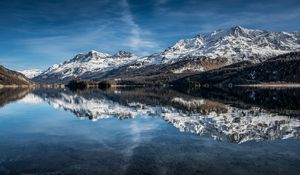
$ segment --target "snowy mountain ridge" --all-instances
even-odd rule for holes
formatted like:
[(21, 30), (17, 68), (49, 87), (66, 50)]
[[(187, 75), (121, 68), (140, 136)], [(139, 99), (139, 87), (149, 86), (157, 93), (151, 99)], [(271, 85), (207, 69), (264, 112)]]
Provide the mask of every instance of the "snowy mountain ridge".
[(69, 77), (70, 76), (74, 76), (76, 77), (82, 75), (87, 72), (90, 71), (103, 71), (114, 68), (118, 67), (119, 65), (131, 62), (137, 59), (137, 56), (132, 55), (123, 57), (124, 56), (112, 56), (108, 54), (99, 52), (93, 50), (85, 54), (79, 54), (77, 55), (73, 58), (69, 60), (59, 64), (54, 65), (41, 74), (41, 76), (46, 76), (46, 78), (48, 74), (63, 74), (61, 78)]
[(163, 57), (165, 57), (164, 62), (168, 63), (171, 62), (175, 62), (182, 57), (189, 55), (192, 56), (206, 56), (212, 58), (220, 57), (224, 57), (229, 58), (229, 64), (235, 63), (241, 61), (248, 60), (255, 63), (260, 62), (269, 57), (275, 56), (293, 51), (297, 51), (300, 50), (300, 32), (272, 32), (264, 30), (258, 30), (248, 29), (238, 26), (232, 28), (226, 29), (220, 29), (213, 32), (209, 34), (203, 35), (199, 35), (194, 38), (190, 39), (184, 39), (179, 41), (174, 45), (166, 49), (162, 54)]
[(130, 64), (133, 64), (139, 61), (143, 61), (139, 57), (131, 53), (123, 51), (120, 51), (114, 55), (110, 55), (105, 53), (98, 52), (93, 50), (85, 54), (78, 54), (73, 58), (60, 64), (56, 64), (52, 66), (42, 73), (39, 77), (43, 79), (46, 79), (50, 77), (57, 77), (58, 80), (62, 80), (66, 78), (76, 78), (81, 76), (87, 73), (96, 72), (103, 72), (118, 68), (118, 67)]
[[(148, 56), (140, 57), (128, 52), (120, 51), (114, 55), (98, 52), (93, 50), (85, 54), (77, 54), (74, 58), (59, 64), (53, 65), (36, 78), (36, 80), (41, 82), (49, 80), (54, 81), (68, 81), (74, 78), (82, 78), (87, 79), (92, 76), (125, 67), (132, 69), (138, 69), (150, 65), (161, 65), (165, 64), (170, 65), (185, 60), (193, 60), (203, 56), (215, 61), (214, 65), (207, 65), (212, 67), (216, 65), (228, 65), (244, 61), (250, 61), (253, 63), (259, 63), (271, 57), (286, 53), (300, 50), (300, 32), (273, 32), (262, 30), (247, 29), (239, 26), (227, 29), (221, 29), (205, 35), (200, 34), (191, 39), (182, 39), (161, 53)], [(199, 72), (208, 70), (199, 62), (192, 66), (183, 65), (175, 70), (172, 70), (173, 73), (180, 73), (188, 71), (195, 72)], [(216, 58), (221, 58), (227, 62), (219, 63)]]

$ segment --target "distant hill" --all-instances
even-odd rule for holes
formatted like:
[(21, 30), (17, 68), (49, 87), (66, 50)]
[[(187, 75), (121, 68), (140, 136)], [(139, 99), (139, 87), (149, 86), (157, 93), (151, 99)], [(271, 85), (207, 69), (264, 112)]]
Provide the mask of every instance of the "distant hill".
[(189, 76), (176, 80), (171, 83), (176, 86), (223, 86), (251, 84), (270, 83), (276, 82), (287, 83), (300, 83), (300, 52), (294, 52), (286, 54), (280, 55), (269, 59), (261, 63), (254, 64), (246, 61), (238, 63), (223, 67), (219, 69), (212, 70), (194, 75)]
[(10, 70), (2, 66), (0, 66), (0, 86), (19, 86), (23, 85), (27, 86), (35, 84), (24, 75), (18, 72)]

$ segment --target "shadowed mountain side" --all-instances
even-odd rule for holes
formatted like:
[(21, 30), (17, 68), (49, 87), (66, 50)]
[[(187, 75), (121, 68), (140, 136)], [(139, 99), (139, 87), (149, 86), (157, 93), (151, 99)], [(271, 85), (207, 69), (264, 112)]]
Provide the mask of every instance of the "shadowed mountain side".
[(179, 77), (186, 75), (193, 74), (196, 72), (210, 70), (222, 67), (224, 66), (227, 60), (226, 58), (218, 58), (212, 59), (205, 57), (188, 56), (181, 58), (182, 60), (172, 64), (157, 64), (146, 66), (139, 68), (131, 68), (139, 65), (124, 66), (114, 70), (106, 72), (101, 76), (101, 74), (90, 75), (88, 76), (83, 75), (84, 78), (97, 80), (110, 79), (126, 79), (123, 81), (137, 79), (142, 79), (146, 77), (153, 77), (147, 79), (155, 79), (155, 77), (169, 77), (170, 80)]
[(239, 63), (235, 64), (218, 69), (205, 72), (195, 75), (185, 77), (181, 79), (176, 80), (171, 83), (176, 86), (190, 86), (216, 86), (214, 87), (223, 86), (227, 86), (247, 84), (272, 83), (277, 82), (296, 83), (300, 83), (300, 52), (294, 52), (292, 53), (286, 54), (274, 57), (264, 62), (256, 64), (249, 64), (245, 62), (243, 66)]
[[(168, 84), (168, 82), (190, 75), (192, 75), (200, 71), (205, 71), (223, 67), (228, 59), (219, 57), (214, 59), (211, 59), (207, 57), (199, 56), (188, 56), (181, 58), (182, 60), (175, 63), (169, 64), (157, 64), (143, 65), (144, 63), (134, 63), (109, 70), (105, 71), (88, 71), (79, 76), (80, 79), (85, 80), (91, 80), (96, 82), (109, 80), (114, 82), (115, 84), (128, 85), (157, 85)], [(75, 78), (75, 76), (71, 76), (61, 79), (58, 78), (55, 74), (51, 74), (44, 79), (42, 75), (34, 78), (33, 80), (39, 82), (55, 83), (60, 82), (67, 83)]]

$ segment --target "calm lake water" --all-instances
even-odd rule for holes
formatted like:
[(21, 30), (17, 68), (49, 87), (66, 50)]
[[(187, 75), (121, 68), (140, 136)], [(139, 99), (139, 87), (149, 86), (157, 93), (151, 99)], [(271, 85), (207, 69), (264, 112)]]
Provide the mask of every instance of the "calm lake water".
[(201, 174), (244, 174), (297, 175), (300, 171), (300, 91), (296, 89), (282, 90), (230, 89), (181, 89), (177, 90), (165, 89), (117, 89), (104, 91), (98, 90), (72, 92), (66, 89), (39, 89), (35, 90), (21, 89), (0, 89), (0, 174), (76, 174), (80, 175), (89, 174), (126, 174), (130, 175), (139, 174), (172, 174), (176, 175)]

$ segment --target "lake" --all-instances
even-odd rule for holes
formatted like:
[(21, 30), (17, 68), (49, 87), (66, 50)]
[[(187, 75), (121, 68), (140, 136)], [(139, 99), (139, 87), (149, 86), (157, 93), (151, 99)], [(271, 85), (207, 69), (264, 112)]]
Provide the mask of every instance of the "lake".
[(297, 175), (300, 171), (300, 89), (283, 89), (279, 90), (269, 89), (238, 88), (228, 89), (194, 89), (138, 88), (124, 88), (120, 89), (71, 91), (67, 89), (0, 89), (0, 174), (48, 174), (76, 174), (80, 175), (89, 174), (126, 174), (130, 175), (141, 174), (163, 174), (167, 175), (206, 174), (244, 174)]

